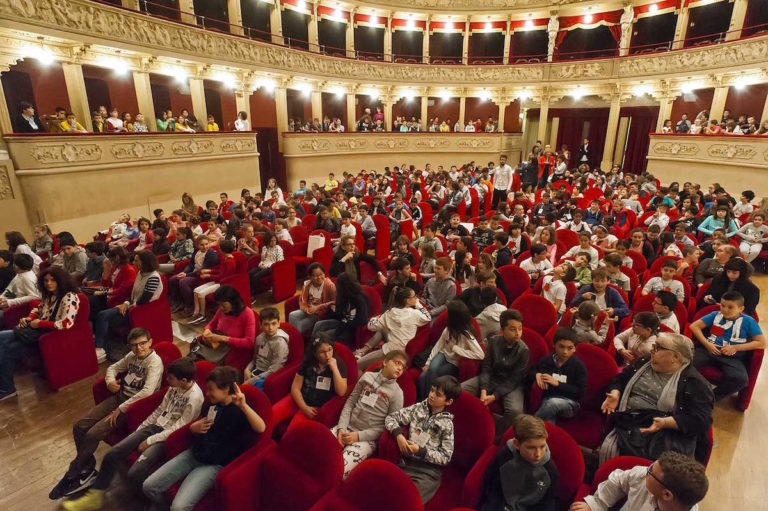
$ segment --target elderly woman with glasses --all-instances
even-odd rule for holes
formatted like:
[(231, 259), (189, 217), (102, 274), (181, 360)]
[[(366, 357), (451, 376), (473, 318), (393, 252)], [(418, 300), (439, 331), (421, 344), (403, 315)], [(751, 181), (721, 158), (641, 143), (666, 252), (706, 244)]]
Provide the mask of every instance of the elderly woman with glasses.
[(611, 416), (613, 429), (605, 438), (600, 448), (600, 462), (621, 455), (632, 455), (654, 460), (664, 451), (673, 450), (694, 456), (700, 461), (705, 460), (709, 449), (707, 433), (712, 424), (712, 415), (714, 396), (708, 383), (692, 365), (693, 344), (690, 339), (680, 334), (662, 333), (657, 338), (649, 356), (628, 366), (608, 384), (606, 397), (601, 408), (604, 413)]
[(338, 248), (334, 253), (330, 267), (330, 276), (337, 277), (343, 273), (347, 273), (356, 278), (357, 282), (361, 282), (361, 275), (360, 262), (363, 261), (371, 265), (376, 272), (379, 280), (383, 285), (387, 285), (387, 280), (380, 267), (375, 257), (358, 251), (355, 242), (355, 238), (351, 236), (342, 236)]

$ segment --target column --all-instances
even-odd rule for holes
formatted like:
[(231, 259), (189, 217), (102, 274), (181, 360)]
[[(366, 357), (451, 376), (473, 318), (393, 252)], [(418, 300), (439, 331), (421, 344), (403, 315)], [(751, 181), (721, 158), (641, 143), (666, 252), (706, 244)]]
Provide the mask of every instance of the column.
[(675, 100), (675, 96), (662, 96), (659, 100), (660, 105), (659, 114), (655, 131), (657, 133), (661, 133), (664, 121), (670, 117), (674, 100)]
[(469, 53), (469, 48), (470, 26), (470, 21), (468, 17), (464, 24), (463, 41), (462, 58), (462, 62), (464, 65), (468, 65)]
[(227, 0), (228, 18), (230, 33), (237, 35), (244, 35), (241, 7), (241, 0)]
[(139, 0), (121, 0), (121, 6), (124, 8), (137, 11), (139, 10)]
[(390, 97), (382, 99), (384, 118), (385, 116), (385, 131), (392, 131), (392, 120), (393, 122), (392, 116), (393, 106), (395, 102)]
[(315, 52), (319, 52), (320, 50), (319, 46), (318, 29), (318, 23), (317, 10), (318, 4), (316, 1), (313, 5), (313, 11), (309, 18), (308, 25), (308, 32), (309, 50)]
[(766, 101), (764, 105), (760, 119), (761, 124), (764, 120), (768, 120), (768, 98), (766, 98)]
[(619, 121), (617, 140), (614, 151), (613, 162), (620, 165), (622, 164), (629, 129), (630, 119), (629, 117), (621, 117)]
[(421, 107), (420, 116), (421, 130), (426, 131), (428, 127), (428, 99), (429, 99), (427, 90), (425, 90), (421, 97)]
[(282, 26), (282, 12), (280, 4), (276, 1), (270, 9), (270, 20), (271, 42), (274, 44), (284, 45)]
[(710, 119), (715, 119), (719, 121), (722, 117), (729, 89), (728, 86), (715, 87), (711, 108), (710, 106)]
[[(466, 98), (463, 94), (460, 98), (459, 111), (459, 116), (458, 120), (463, 130), (465, 124), (466, 110)], [(451, 130), (453, 129), (453, 126), (450, 126)]]
[[(13, 133), (13, 127), (9, 110), (8, 109), (2, 82), (0, 82), (0, 133), (9, 135)], [(0, 151), (7, 149), (3, 141), (0, 145)], [(5, 68), (6, 71), (9, 68)], [(4, 69), (0, 69), (1, 72)]]
[(503, 65), (508, 65), (510, 60), (511, 38), (511, 22), (508, 17), (506, 24), (505, 36), (504, 40), (503, 61)]
[(190, 24), (194, 25), (197, 24), (194, 8), (194, 4), (193, 0), (179, 0), (178, 3), (179, 9), (181, 13), (181, 19), (182, 23)]
[(392, 51), (392, 18), (391, 13), (387, 19), (385, 28), (384, 37), (384, 61), (390, 62), (393, 60)]
[(559, 128), (559, 123), (560, 117), (553, 117), (551, 121), (550, 127), (549, 140), (543, 141), (544, 145), (550, 145), (553, 150), (557, 151), (557, 140)]
[[(236, 103), (236, 108), (237, 112), (243, 111), (247, 113), (247, 117), (252, 124), (251, 114), (250, 103), (250, 98), (251, 92), (248, 86), (241, 85), (234, 91)], [(222, 118), (222, 124), (224, 124), (224, 120)]]
[(89, 131), (93, 131), (93, 127), (85, 86), (81, 64), (62, 63), (62, 67), (64, 75), (65, 83), (70, 104), (71, 110), (84, 127)]
[(356, 96), (353, 90), (347, 93), (346, 98), (347, 118), (347, 122), (346, 131), (351, 132), (356, 131), (357, 124), (356, 121)]
[(322, 106), (322, 95), (321, 91), (315, 91), (313, 90), (311, 94), (311, 110), (313, 119), (316, 118), (322, 121), (323, 117)]
[(680, 10), (678, 14), (676, 27), (672, 45), (672, 49), (678, 49), (683, 48), (688, 26), (689, 18), (689, 12), (688, 7), (683, 6)]
[(547, 126), (547, 122), (549, 103), (549, 96), (542, 95), (540, 106), (540, 115), (538, 129), (537, 140), (544, 142), (546, 136)]
[(139, 111), (144, 115), (145, 123), (151, 133), (157, 130), (155, 111), (150, 82), (150, 77), (149, 73), (141, 71), (133, 71), (133, 77)]
[(735, 40), (740, 38), (744, 23), (748, 4), (748, 0), (735, 0), (728, 32), (725, 38), (726, 41)]
[(204, 82), (202, 78), (195, 78), (189, 77), (189, 85), (192, 104), (192, 110), (199, 121), (202, 122), (207, 119), (207, 108), (204, 91)]
[(613, 94), (611, 97), (611, 101), (609, 114), (602, 161), (599, 167), (604, 171), (609, 171), (613, 163), (613, 159), (616, 142), (620, 110), (620, 94)]
[(423, 63), (428, 64), (430, 63), (430, 48), (429, 50), (430, 42), (430, 27), (431, 21), (430, 17), (427, 17), (425, 26), (425, 30), (423, 34)]
[(346, 26), (346, 56), (349, 58), (355, 58), (354, 29), (354, 19), (356, 8), (352, 8), (349, 13), (349, 19)]
[(287, 96), (286, 88), (282, 86), (279, 86), (274, 88), (274, 95), (276, 111), (278, 138), (278, 148), (281, 152), (283, 148), (283, 133), (288, 132), (288, 119)]
[(510, 102), (508, 101), (502, 100), (497, 103), (499, 107), (499, 111), (497, 125), (497, 132), (504, 132), (504, 127), (506, 108)]

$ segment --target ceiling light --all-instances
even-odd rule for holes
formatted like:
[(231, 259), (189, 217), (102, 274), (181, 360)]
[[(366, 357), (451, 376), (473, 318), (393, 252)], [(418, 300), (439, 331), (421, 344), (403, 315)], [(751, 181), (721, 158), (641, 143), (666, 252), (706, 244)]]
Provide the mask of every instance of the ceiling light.
[(370, 24), (378, 24), (378, 20), (376, 15), (371, 15), (370, 18)]
[(304, 0), (298, 0), (297, 5), (298, 9), (304, 10), (306, 8), (306, 4)]
[(451, 99), (451, 95), (450, 91), (444, 89), (440, 91), (439, 90), (438, 97), (439, 97), (444, 101)]
[(294, 88), (299, 91), (304, 95), (307, 96), (311, 94), (312, 90), (312, 86), (310, 83), (304, 82), (299, 82), (295, 84), (293, 88)]
[(574, 89), (574, 91), (570, 94), (573, 99), (577, 101), (583, 98), (585, 94), (583, 89), (580, 85), (578, 88)]
[(343, 18), (343, 14), (341, 10), (337, 9), (334, 12), (334, 17), (338, 19), (342, 19)]
[(329, 91), (338, 97), (344, 96), (346, 93), (346, 89), (345, 89), (341, 86), (335, 86), (330, 89), (331, 90)]
[(412, 19), (408, 19), (406, 24), (407, 28), (412, 29), (416, 28), (415, 27), (415, 21)]
[(591, 23), (593, 20), (593, 15), (591, 14), (586, 14), (583, 19), (585, 23)]
[(524, 25), (525, 29), (529, 30), (533, 28), (534, 27), (534, 23), (533, 21), (529, 19), (530, 20), (526, 20)]
[(379, 93), (377, 89), (373, 88), (369, 90), (368, 93), (369, 98), (373, 101), (375, 101), (379, 99)]
[(735, 79), (735, 80), (733, 84), (736, 90), (743, 90), (749, 85), (753, 82), (746, 76), (740, 76)]
[(683, 94), (689, 94), (694, 91), (696, 87), (694, 82), (688, 81), (690, 82), (685, 82), (681, 84), (680, 89)]
[(491, 92), (486, 89), (484, 89), (480, 91), (479, 97), (481, 101), (486, 101), (491, 99)]
[(521, 102), (526, 100), (530, 98), (531, 96), (530, 92), (526, 90), (522, 90), (518, 95), (518, 98)]
[(407, 89), (403, 92), (403, 95), (406, 101), (410, 101), (414, 99), (415, 97), (415, 93), (413, 90)]
[(642, 84), (635, 87), (634, 86), (633, 92), (634, 96), (639, 97), (651, 93), (651, 86)]
[(651, 6), (650, 4), (649, 11), (651, 13), (656, 13), (658, 10), (658, 5), (656, 4), (652, 4)]
[(451, 30), (455, 27), (454, 26), (453, 22), (450, 21), (445, 23), (445, 26), (447, 30)]
[(491, 30), (492, 28), (492, 23), (490, 22), (485, 22), (484, 28), (486, 29), (484, 30)]
[(49, 50), (44, 47), (40, 46), (30, 46), (27, 50), (27, 54), (31, 57), (35, 59), (41, 64), (45, 66), (52, 64), (55, 60), (53, 53)]

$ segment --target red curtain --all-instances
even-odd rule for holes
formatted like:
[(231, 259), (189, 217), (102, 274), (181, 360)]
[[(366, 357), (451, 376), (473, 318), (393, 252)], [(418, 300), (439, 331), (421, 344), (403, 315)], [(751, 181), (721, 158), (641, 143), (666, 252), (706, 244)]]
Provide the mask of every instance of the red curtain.
[(558, 18), (560, 30), (566, 30), (577, 25), (584, 25), (579, 28), (592, 28), (601, 22), (605, 22), (607, 24), (619, 24), (623, 11), (624, 10), (620, 9), (619, 10), (602, 13), (597, 13), (592, 15), (592, 19), (589, 23), (585, 23), (583, 15), (573, 16), (564, 16)]
[(621, 38), (621, 25), (612, 25), (608, 27), (610, 31), (611, 35), (612, 35), (616, 42), (619, 42)]
[(659, 107), (629, 107), (621, 109), (620, 115), (623, 117), (630, 117), (630, 124), (622, 169), (627, 172), (638, 174), (646, 170), (647, 166), (647, 157), (649, 146), (649, 134), (655, 130), (659, 111)]
[(573, 108), (571, 109), (550, 109), (549, 118), (559, 117), (559, 122), (557, 142), (555, 150), (559, 150), (562, 145), (566, 144), (571, 153), (570, 167), (575, 167), (578, 154), (578, 149), (583, 140), (584, 123), (589, 122), (589, 130), (586, 136), (589, 138), (591, 147), (591, 166), (599, 165), (605, 140), (609, 108)]

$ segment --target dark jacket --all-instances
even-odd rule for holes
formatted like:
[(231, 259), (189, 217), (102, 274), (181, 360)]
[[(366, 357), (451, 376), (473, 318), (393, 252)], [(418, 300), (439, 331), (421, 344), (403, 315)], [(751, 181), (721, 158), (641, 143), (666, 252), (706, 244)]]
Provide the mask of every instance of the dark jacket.
[(496, 260), (495, 262), (496, 268), (500, 268), (502, 266), (508, 265), (511, 263), (512, 255), (511, 250), (505, 246), (500, 249), (496, 250)]
[(719, 303), (723, 294), (729, 290), (739, 292), (744, 298), (744, 314), (753, 315), (760, 298), (760, 289), (747, 279), (740, 279), (733, 284), (733, 289), (729, 289), (731, 282), (723, 271), (719, 276), (713, 278), (706, 294), (711, 295), (715, 303)]
[(539, 360), (535, 368), (535, 373), (564, 375), (566, 378), (566, 383), (561, 383), (557, 386), (550, 385), (547, 389), (543, 391), (543, 398), (561, 397), (580, 402), (586, 391), (587, 377), (586, 368), (582, 362), (577, 356), (573, 355), (566, 363), (559, 367), (555, 363), (553, 355), (549, 354)]
[[(707, 434), (713, 422), (712, 414), (714, 405), (714, 396), (708, 381), (690, 364), (682, 372), (677, 389), (677, 397), (672, 415), (678, 426), (678, 430), (664, 429), (663, 433), (671, 435), (679, 435), (696, 440), (695, 457), (700, 462), (704, 460), (709, 450), (709, 440)], [(617, 389), (622, 393), (630, 380), (639, 369), (650, 360), (646, 357), (628, 366), (609, 383), (606, 392)]]
[[(211, 269), (218, 265), (219, 260), (218, 255), (215, 249), (209, 248), (205, 254), (202, 268), (207, 269)], [(185, 268), (184, 272), (189, 275), (197, 273), (195, 269), (195, 257), (199, 250), (195, 250), (192, 255), (189, 262), (188, 266)]]
[[(382, 271), (375, 257), (368, 254), (357, 252), (353, 259), (353, 263), (355, 267), (358, 281), (361, 282), (360, 277), (361, 279), (360, 261), (364, 261), (371, 265), (377, 273), (378, 272)], [(345, 254), (338, 250), (334, 252), (330, 268), (330, 275), (333, 277), (337, 277), (345, 271), (345, 263), (340, 260)]]
[(18, 114), (14, 119), (13, 125), (15, 133), (44, 133), (45, 131), (43, 124), (39, 118), (36, 114), (33, 117), (34, 121), (37, 126), (37, 129), (34, 129), (27, 120), (23, 118), (22, 114)]
[(529, 359), (529, 351), (527, 345), (521, 341), (514, 343), (510, 346), (501, 335), (496, 335), (489, 340), (486, 351), (485, 357), (481, 363), (478, 376), (480, 390), (486, 390), (487, 394), (496, 396), (497, 401), (522, 384), (526, 376)]
[[(609, 286), (606, 289), (605, 299), (606, 307), (614, 309), (614, 314), (621, 319), (629, 314), (629, 310), (620, 293), (615, 289)], [(573, 299), (570, 305), (574, 307), (579, 305), (584, 300), (583, 295), (588, 292), (595, 293), (593, 285), (589, 284), (579, 288), (578, 294)]]

